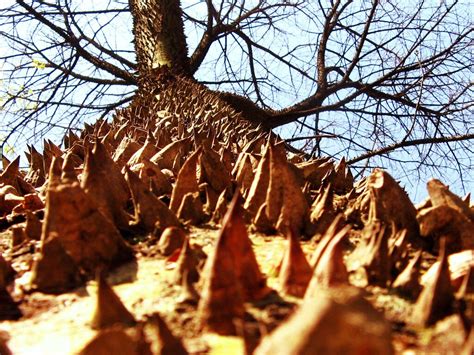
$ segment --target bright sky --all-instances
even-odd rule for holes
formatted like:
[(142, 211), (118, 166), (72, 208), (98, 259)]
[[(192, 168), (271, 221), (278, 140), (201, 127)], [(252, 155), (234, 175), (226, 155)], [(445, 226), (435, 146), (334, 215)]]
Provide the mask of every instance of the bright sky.
[[(401, 177), (403, 186), (404, 184), (414, 200), (419, 201), (426, 196), (425, 181), (413, 181), (406, 177)], [(123, 23), (116, 27), (114, 32), (107, 36), (110, 41), (128, 41), (131, 39), (125, 34), (129, 34), (129, 29), (126, 28), (131, 24)], [(111, 2), (106, 0), (99, 0), (95, 1), (89, 0), (78, 2), (80, 7), (85, 9), (102, 8)], [(474, 180), (473, 171), (466, 171), (467, 179), (471, 181), (471, 184), (466, 186), (468, 191), (474, 191), (474, 186), (472, 182)], [(15, 2), (14, 0), (1, 0), (0, 8), (9, 6)], [(203, 1), (191, 0), (184, 0), (182, 3), (184, 7), (198, 3)], [(453, 186), (453, 190), (460, 194), (464, 193), (459, 185)], [(25, 146), (15, 147), (15, 153), (25, 150)], [(436, 176), (444, 181), (448, 180), (452, 180), (452, 178), (448, 176)], [(2, 46), (2, 42), (0, 39), (0, 51), (5, 50)], [(188, 35), (188, 40), (193, 41), (193, 36)], [(206, 72), (201, 72), (201, 77), (206, 76)], [(54, 139), (54, 133), (51, 131), (52, 140), (58, 141)], [(288, 96), (288, 101), (293, 101), (292, 97)], [(3, 74), (0, 67), (0, 80)], [(410, 1), (405, 1), (408, 5), (413, 3)], [(192, 42), (190, 46), (193, 47)]]

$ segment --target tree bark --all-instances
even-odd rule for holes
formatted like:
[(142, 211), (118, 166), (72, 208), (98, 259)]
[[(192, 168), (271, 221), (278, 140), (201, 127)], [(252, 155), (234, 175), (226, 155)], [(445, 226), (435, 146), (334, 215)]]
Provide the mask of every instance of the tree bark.
[(182, 18), (182, 12), (179, 0), (129, 0), (131, 11), (133, 18), (133, 26), (134, 42), (138, 66), (139, 77), (148, 75), (150, 70), (165, 66), (178, 73), (185, 74), (189, 74), (189, 60), (187, 54), (187, 46)]
[(250, 100), (239, 95), (211, 90), (204, 85), (197, 82), (191, 73), (184, 30), (180, 0), (129, 0), (133, 19), (133, 28), (134, 40), (137, 62), (139, 87), (135, 98), (126, 114), (135, 122), (152, 119), (156, 111), (163, 110), (177, 114), (183, 119), (184, 123), (191, 124), (204, 119), (213, 121), (224, 119), (233, 122), (237, 125), (243, 123), (248, 127), (269, 129), (269, 115)]

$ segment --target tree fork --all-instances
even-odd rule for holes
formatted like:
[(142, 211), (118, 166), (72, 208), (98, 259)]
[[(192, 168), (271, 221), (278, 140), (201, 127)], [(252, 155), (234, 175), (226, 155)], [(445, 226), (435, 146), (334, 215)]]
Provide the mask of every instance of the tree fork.
[[(190, 98), (199, 99), (202, 108), (212, 102), (216, 104), (212, 116), (221, 116), (225, 113), (228, 118), (238, 121), (242, 119), (262, 126), (265, 130), (269, 130), (269, 114), (250, 100), (239, 95), (214, 91), (199, 83), (194, 78), (190, 69), (190, 61), (187, 54), (187, 45), (184, 30), (180, 0), (129, 0), (133, 21), (134, 42), (137, 61), (139, 89), (136, 98), (131, 106), (132, 110), (144, 112), (145, 105), (149, 109), (163, 108), (167, 107), (175, 109), (175, 98), (179, 97), (182, 104), (179, 109), (194, 104)], [(159, 95), (159, 102), (152, 105), (149, 97)], [(189, 122), (191, 117), (187, 117)]]
[[(139, 89), (135, 98), (129, 108), (129, 113), (121, 112), (133, 120), (144, 121), (153, 116), (153, 111), (157, 109), (165, 109), (184, 112), (184, 121), (190, 124), (196, 119), (193, 107), (198, 100), (200, 107), (207, 107), (212, 101), (214, 109), (208, 118), (212, 119), (223, 116), (237, 124), (249, 125), (264, 132), (271, 132), (271, 119), (276, 112), (272, 110), (265, 110), (259, 107), (251, 100), (240, 95), (216, 91), (210, 89), (196, 81), (191, 73), (190, 62), (187, 53), (187, 45), (184, 29), (180, 0), (129, 0), (133, 21), (134, 42), (137, 61)], [(300, 154), (304, 153), (289, 144), (285, 144), (288, 150)], [(159, 99), (150, 101), (151, 96)]]

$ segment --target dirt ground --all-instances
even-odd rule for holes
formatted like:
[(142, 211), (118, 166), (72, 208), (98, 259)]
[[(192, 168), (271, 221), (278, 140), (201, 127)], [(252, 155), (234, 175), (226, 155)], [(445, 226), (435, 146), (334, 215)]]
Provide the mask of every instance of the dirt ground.
[[(18, 321), (1, 321), (0, 328), (13, 354), (75, 354), (97, 333), (89, 327), (96, 300), (96, 281), (90, 281), (86, 285), (71, 292), (55, 296), (37, 292), (29, 293), (26, 290), (32, 273), (28, 271), (34, 247), (30, 245), (15, 250), (13, 266), (19, 275), (11, 292), (13, 298), (18, 302), (23, 315)], [(113, 271), (107, 279), (126, 306), (138, 320), (157, 311), (163, 317), (174, 334), (182, 339), (188, 351), (193, 354), (244, 354), (244, 343), (241, 337), (221, 336), (201, 333), (196, 315), (196, 305), (181, 302), (182, 287), (170, 282), (177, 258), (166, 258), (154, 252), (149, 240), (134, 245), (138, 256), (136, 262), (129, 263)], [(415, 329), (406, 323), (413, 306), (413, 301), (403, 298), (387, 289), (371, 286), (365, 288), (367, 298), (392, 324), (392, 343), (397, 354), (458, 354), (464, 342), (465, 333), (460, 317), (456, 315), (447, 318), (429, 329)], [(267, 277), (268, 285), (276, 291), (260, 302), (246, 305), (245, 326), (248, 341), (255, 346), (263, 335), (270, 332), (288, 317), (301, 301), (297, 298), (281, 296), (279, 292), (278, 270), (287, 242), (280, 236), (267, 236), (251, 234), (251, 238), (261, 270)], [(214, 226), (189, 229), (192, 245), (200, 245), (208, 255), (219, 230)], [(308, 259), (315, 247), (314, 241), (301, 242)], [(473, 297), (468, 296), (465, 306), (472, 322)], [(355, 272), (349, 278), (354, 285), (364, 286), (363, 282)], [(2, 245), (10, 238), (9, 233), (2, 233)], [(427, 256), (424, 270), (435, 258)], [(347, 251), (352, 249), (349, 243)]]

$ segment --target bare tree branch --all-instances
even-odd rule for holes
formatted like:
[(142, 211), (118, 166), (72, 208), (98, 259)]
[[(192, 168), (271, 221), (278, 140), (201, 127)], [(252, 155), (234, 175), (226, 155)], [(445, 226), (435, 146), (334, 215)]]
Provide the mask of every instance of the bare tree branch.
[[(191, 55), (187, 58), (179, 53), (182, 63), (189, 59), (189, 75), (224, 97), (238, 110), (255, 113), (255, 118), (310, 155), (346, 155), (360, 174), (367, 166), (388, 165), (405, 173), (421, 173), (413, 165), (432, 171), (443, 169), (460, 171), (466, 167), (472, 169), (473, 136), (471, 132), (474, 102), (472, 80), (474, 28), (467, 10), (470, 3), (461, 0), (437, 2), (418, 1), (408, 4), (377, 0), (356, 2), (351, 0), (317, 1), (260, 0), (255, 2), (206, 0), (186, 3), (182, 17)], [(22, 136), (30, 138), (51, 128), (68, 127), (101, 117), (130, 102), (136, 93), (140, 71), (134, 46), (133, 25), (128, 1), (89, 6), (75, 0), (18, 0), (13, 5), (0, 7), (0, 63), (3, 81), (0, 87), (0, 126), (3, 142)], [(141, 42), (146, 43), (150, 36), (144, 35)]]

